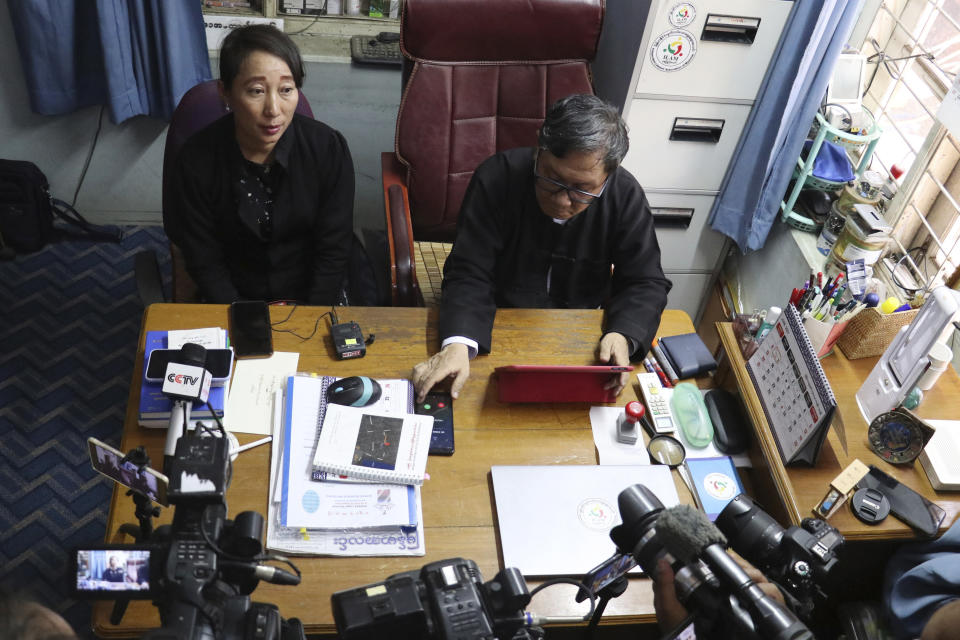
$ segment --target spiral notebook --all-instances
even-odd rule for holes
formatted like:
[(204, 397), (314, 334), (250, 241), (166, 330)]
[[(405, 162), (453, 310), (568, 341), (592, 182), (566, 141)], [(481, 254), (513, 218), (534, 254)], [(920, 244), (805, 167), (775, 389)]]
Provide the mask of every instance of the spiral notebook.
[(386, 415), (364, 408), (348, 407), (330, 403), (326, 408), (313, 462), (314, 470), (370, 481), (412, 485), (423, 484), (433, 424), (433, 416), (413, 414), (400, 415)]
[(837, 408), (835, 397), (795, 307), (787, 305), (777, 322), (748, 361), (746, 367), (756, 389), (769, 425), (784, 464), (801, 462), (814, 466)]

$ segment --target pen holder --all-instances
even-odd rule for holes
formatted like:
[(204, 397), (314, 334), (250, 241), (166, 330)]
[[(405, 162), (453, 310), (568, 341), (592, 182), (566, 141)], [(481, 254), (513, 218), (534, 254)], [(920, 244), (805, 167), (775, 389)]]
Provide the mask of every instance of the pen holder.
[(834, 345), (841, 336), (849, 323), (849, 321), (839, 323), (819, 321), (809, 315), (803, 316), (803, 326), (807, 333), (814, 351), (817, 353), (818, 358), (822, 358), (830, 353)]
[(919, 311), (919, 308), (906, 311), (884, 314), (878, 309), (874, 307), (865, 309), (849, 321), (849, 326), (837, 342), (838, 347), (848, 359), (854, 359), (878, 356), (882, 354), (890, 344), (900, 328), (911, 323)]

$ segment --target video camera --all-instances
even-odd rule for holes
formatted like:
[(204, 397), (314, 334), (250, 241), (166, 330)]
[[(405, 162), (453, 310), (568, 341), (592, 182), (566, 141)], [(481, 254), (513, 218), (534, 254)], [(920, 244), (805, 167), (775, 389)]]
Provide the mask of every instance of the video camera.
[(299, 585), (299, 575), (259, 563), (272, 558), (263, 554), (263, 517), (255, 511), (243, 511), (232, 521), (227, 518), (226, 492), (232, 471), (226, 432), (218, 421), (219, 433), (199, 423), (193, 432), (186, 432), (177, 439), (174, 455), (166, 457), (164, 471), (169, 480), (167, 499), (175, 508), (172, 525), (159, 526), (152, 534), (148, 519), (157, 513), (140, 509), (148, 498), (135, 494), (140, 531), (122, 528), (139, 539), (137, 544), (94, 545), (74, 551), (75, 594), (80, 597), (117, 600), (111, 622), (118, 625), (129, 599), (151, 599), (160, 612), (162, 628), (147, 632), (143, 638), (188, 640), (227, 639), (297, 640), (306, 638), (299, 619), (283, 620), (276, 605), (252, 602), (250, 596), (261, 579), (274, 584)]
[(844, 540), (838, 531), (823, 521), (804, 523), (804, 528), (795, 527), (785, 530), (742, 493), (722, 510), (715, 526), (700, 512), (684, 505), (667, 509), (647, 487), (638, 484), (624, 490), (617, 498), (622, 522), (609, 533), (620, 554), (633, 556), (639, 566), (651, 577), (659, 560), (664, 557), (674, 570), (678, 600), (694, 614), (699, 634), (708, 637), (731, 637), (731, 629), (736, 629), (737, 638), (789, 639), (814, 637), (806, 626), (791, 612), (766, 596), (726, 552), (726, 535), (734, 541), (733, 548), (784, 589), (791, 603), (801, 605), (798, 612), (807, 621), (814, 607), (811, 594), (820, 592), (816, 582), (824, 581), (837, 562), (835, 551)]
[(384, 582), (334, 593), (331, 598), (334, 618), (341, 640), (371, 640), (389, 637), (394, 640), (407, 640), (459, 638), (514, 638), (521, 629), (530, 623), (523, 611), (531, 597), (523, 578), (518, 569), (508, 568), (500, 571), (493, 580), (484, 583), (477, 565), (471, 560), (455, 558), (427, 564), (419, 571), (409, 571), (388, 577)]

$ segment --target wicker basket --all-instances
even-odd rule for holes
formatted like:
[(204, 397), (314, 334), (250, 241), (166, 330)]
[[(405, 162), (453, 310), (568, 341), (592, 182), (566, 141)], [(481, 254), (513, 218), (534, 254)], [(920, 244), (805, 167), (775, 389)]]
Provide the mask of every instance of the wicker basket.
[(914, 309), (888, 314), (883, 314), (876, 308), (868, 308), (859, 313), (851, 320), (836, 344), (848, 359), (854, 359), (878, 356), (882, 354), (890, 344), (900, 328), (910, 323), (920, 310)]

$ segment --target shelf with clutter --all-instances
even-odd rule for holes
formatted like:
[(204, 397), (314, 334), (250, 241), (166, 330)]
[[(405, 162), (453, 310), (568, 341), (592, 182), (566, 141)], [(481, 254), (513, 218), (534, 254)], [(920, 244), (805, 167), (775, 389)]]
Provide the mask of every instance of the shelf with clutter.
[[(781, 203), (781, 220), (791, 226), (804, 231), (817, 231), (820, 225), (814, 218), (794, 210), (803, 190), (813, 190), (827, 194), (843, 189), (849, 181), (861, 178), (869, 166), (873, 153), (882, 131), (868, 110), (864, 109), (858, 113), (858, 125), (847, 130), (832, 125), (822, 113), (818, 111), (812, 128), (813, 137), (807, 140), (794, 170), (793, 185), (786, 200)], [(851, 154), (860, 156), (854, 169), (849, 158)]]

